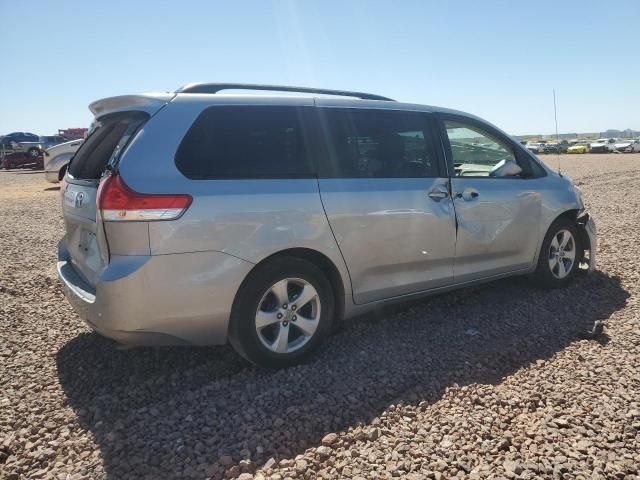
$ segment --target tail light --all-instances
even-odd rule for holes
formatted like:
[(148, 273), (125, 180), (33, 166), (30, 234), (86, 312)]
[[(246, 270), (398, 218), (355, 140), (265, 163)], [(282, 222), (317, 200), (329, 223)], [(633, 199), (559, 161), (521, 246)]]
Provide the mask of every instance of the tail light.
[(126, 185), (121, 176), (115, 173), (103, 179), (97, 192), (97, 202), (104, 221), (145, 221), (172, 220), (178, 218), (185, 212), (192, 202), (192, 196), (184, 194), (148, 194), (136, 192)]

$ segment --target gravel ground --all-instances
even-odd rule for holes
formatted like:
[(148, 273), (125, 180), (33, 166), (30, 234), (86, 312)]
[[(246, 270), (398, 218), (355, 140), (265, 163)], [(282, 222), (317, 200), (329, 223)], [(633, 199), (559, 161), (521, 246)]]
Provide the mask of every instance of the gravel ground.
[[(62, 234), (58, 192), (45, 182), (42, 174), (28, 171), (0, 172), (0, 478), (263, 478), (405, 478), (409, 479), (486, 478), (639, 478), (640, 470), (640, 257), (634, 254), (640, 234), (640, 155), (565, 156), (562, 167), (579, 183), (599, 228), (598, 271), (564, 290), (549, 292), (534, 289), (524, 278), (502, 281), (358, 318), (331, 339), (310, 364), (270, 373), (249, 366), (228, 347), (119, 350), (83, 325), (65, 300), (55, 272), (56, 243)], [(606, 320), (605, 334), (596, 340), (583, 339), (583, 332), (597, 320)]]

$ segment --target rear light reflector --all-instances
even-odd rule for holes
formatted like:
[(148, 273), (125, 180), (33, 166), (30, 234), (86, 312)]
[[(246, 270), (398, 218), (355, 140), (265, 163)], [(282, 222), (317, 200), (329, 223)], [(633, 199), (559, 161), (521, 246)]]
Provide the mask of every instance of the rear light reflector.
[(178, 218), (185, 212), (192, 202), (192, 196), (184, 194), (146, 194), (137, 192), (128, 187), (119, 175), (113, 174), (103, 179), (98, 189), (97, 202), (104, 221), (145, 221), (172, 220)]

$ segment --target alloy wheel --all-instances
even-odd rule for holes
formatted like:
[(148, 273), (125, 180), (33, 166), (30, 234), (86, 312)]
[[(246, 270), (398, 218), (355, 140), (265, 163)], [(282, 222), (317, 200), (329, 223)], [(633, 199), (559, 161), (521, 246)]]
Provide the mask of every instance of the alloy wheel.
[(318, 327), (321, 313), (321, 302), (317, 291), (310, 283), (303, 279), (297, 278), (285, 278), (277, 282), (268, 289), (260, 301), (255, 317), (255, 328), (261, 343), (272, 352), (281, 354), (290, 353), (300, 349), (309, 342), (314, 335)]
[(570, 231), (563, 229), (556, 233), (551, 242), (549, 252), (549, 267), (552, 274), (559, 279), (563, 279), (569, 275), (574, 267), (576, 256), (576, 245), (574, 237)]

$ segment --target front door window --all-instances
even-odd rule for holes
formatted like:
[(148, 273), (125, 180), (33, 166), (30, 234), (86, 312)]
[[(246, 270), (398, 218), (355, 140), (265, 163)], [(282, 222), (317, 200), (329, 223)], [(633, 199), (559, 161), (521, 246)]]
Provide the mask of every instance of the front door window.
[(512, 149), (483, 130), (473, 126), (453, 121), (446, 121), (445, 126), (451, 147), (455, 176), (474, 177), (487, 177), (503, 160), (510, 160), (516, 162), (516, 158)]

